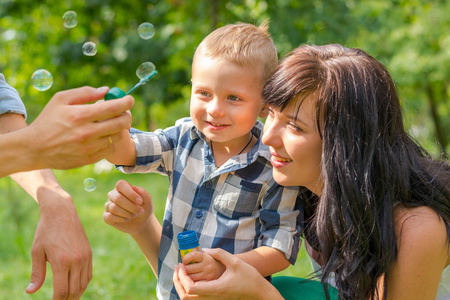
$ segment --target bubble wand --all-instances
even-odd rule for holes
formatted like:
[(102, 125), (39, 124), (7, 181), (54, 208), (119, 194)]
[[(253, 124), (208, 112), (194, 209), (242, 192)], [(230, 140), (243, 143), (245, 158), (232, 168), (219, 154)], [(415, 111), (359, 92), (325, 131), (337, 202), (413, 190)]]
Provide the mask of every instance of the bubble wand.
[(124, 97), (124, 96), (128, 95), (133, 91), (140, 86), (144, 85), (147, 82), (158, 73), (154, 69), (150, 74), (144, 77), (132, 88), (126, 93), (122, 90), (120, 88), (116, 87), (111, 88), (105, 96), (105, 100), (116, 99)]

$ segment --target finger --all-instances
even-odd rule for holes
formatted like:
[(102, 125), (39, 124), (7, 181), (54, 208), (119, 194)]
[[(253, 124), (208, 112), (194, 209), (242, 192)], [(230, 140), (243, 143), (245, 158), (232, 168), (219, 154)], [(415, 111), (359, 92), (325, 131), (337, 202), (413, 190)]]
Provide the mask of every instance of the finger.
[[(190, 276), (197, 273), (201, 273), (203, 271), (204, 267), (201, 263), (197, 263), (187, 264), (183, 262), (183, 263), (185, 266), (187, 274), (191, 275)], [(191, 278), (195, 281), (197, 281), (193, 279), (195, 278)]]
[[(132, 186), (133, 190), (141, 196), (142, 196), (142, 191), (143, 189), (136, 186)], [(143, 202), (142, 198), (138, 199), (136, 199), (136, 204), (137, 204), (141, 205)]]
[(90, 251), (89, 255), (90, 255), (89, 259), (88, 270), (88, 285), (91, 280), (92, 280), (93, 276), (93, 272), (92, 259), (92, 251)]
[[(117, 134), (119, 138), (122, 131), (125, 130), (129, 130), (131, 126), (132, 118), (130, 114), (117, 112), (117, 114), (110, 116), (109, 114), (106, 116), (97, 111), (91, 111), (92, 116), (84, 116), (85, 120), (85, 125), (84, 130), (88, 132), (92, 138), (98, 138), (110, 136)], [(83, 109), (78, 113), (83, 114), (85, 110)], [(117, 142), (120, 138), (116, 140)]]
[[(108, 193), (108, 200), (105, 204), (105, 212), (111, 212), (115, 215), (124, 217), (125, 218), (130, 218), (135, 217), (144, 213), (144, 208), (134, 202), (142, 202), (141, 198), (138, 195), (136, 200), (130, 199), (125, 196), (121, 193), (116, 188)], [(131, 198), (137, 194), (131, 194)], [(127, 191), (124, 192), (127, 193)]]
[(89, 109), (85, 116), (88, 119), (92, 121), (102, 121), (110, 119), (116, 117), (120, 115), (125, 115), (131, 119), (131, 115), (130, 110), (134, 104), (134, 98), (129, 95), (119, 99), (110, 100), (86, 105), (79, 108)]
[(216, 280), (206, 281), (202, 281), (194, 282), (189, 275), (187, 275), (185, 266), (183, 264), (179, 264), (178, 267), (178, 273), (177, 271), (178, 280), (183, 289), (187, 295), (185, 299), (195, 299), (199, 298), (204, 299), (213, 299), (217, 298), (214, 294), (215, 291), (219, 291), (222, 284), (220, 281)]
[(69, 269), (63, 268), (65, 269), (60, 269), (51, 265), (53, 274), (53, 290), (54, 288), (53, 300), (66, 299), (67, 299), (69, 291)]
[(174, 270), (173, 277), (173, 281), (176, 289), (181, 299), (195, 299), (199, 297), (195, 295), (189, 295), (186, 290), (185, 287), (189, 288), (194, 285), (194, 283), (186, 273), (186, 271), (182, 263), (178, 265), (176, 265)]
[(210, 248), (203, 248), (202, 251), (209, 255), (223, 264), (227, 268), (236, 263), (237, 260), (240, 260), (228, 252), (220, 248), (208, 249)]
[(204, 278), (206, 278), (206, 275), (201, 272), (192, 274), (187, 270), (189, 277), (193, 280), (191, 281), (198, 282), (202, 280), (206, 280), (208, 280)]
[(45, 280), (46, 274), (46, 260), (45, 253), (42, 251), (38, 251), (32, 250), (32, 269), (31, 274), (30, 283), (26, 289), (26, 292), (29, 294), (36, 293), (34, 292), (38, 291), (43, 284)]
[(198, 263), (203, 261), (204, 259), (203, 253), (202, 253), (199, 251), (194, 251), (185, 255), (182, 260), (185, 266), (192, 262)]
[(113, 226), (117, 224), (122, 223), (129, 221), (129, 219), (114, 215), (112, 213), (108, 212), (104, 212), (103, 215), (103, 219), (106, 224)]
[[(131, 209), (126, 209), (122, 207), (118, 204), (113, 202), (110, 202), (106, 207), (108, 211), (109, 212), (113, 215), (116, 216), (121, 217), (125, 219), (129, 219), (137, 216), (139, 212), (139, 210), (135, 213), (131, 212)], [(126, 200), (124, 201), (127, 201), (133, 205), (130, 201)]]
[(88, 285), (92, 277), (92, 251), (88, 243), (86, 243), (87, 250), (86, 257), (87, 255), (87, 260), (85, 260), (85, 264), (84, 262), (81, 267), (80, 288), (78, 298), (82, 298), (81, 297), (87, 288)]
[(114, 143), (120, 139), (120, 134), (111, 134), (113, 135), (97, 136), (93, 136), (85, 137), (81, 138), (77, 145), (79, 151), (72, 154), (72, 155), (77, 156), (81, 156), (83, 155), (89, 158), (93, 158), (99, 156), (102, 158), (106, 155), (111, 153), (115, 151), (115, 147)]
[(140, 196), (141, 196), (142, 202), (142, 204), (151, 205), (152, 205), (152, 200), (151, 196), (146, 190), (141, 187), (136, 187)]
[(109, 89), (108, 87), (93, 88), (93, 87), (86, 86), (82, 87), (63, 91), (61, 91), (55, 94), (54, 98), (61, 99), (65, 103), (71, 105), (79, 104), (83, 104), (91, 102), (102, 99), (105, 96)]
[(67, 299), (69, 300), (76, 299), (80, 296), (81, 286), (81, 267), (79, 267), (75, 265), (76, 266), (71, 266), (71, 267), (69, 271), (69, 283)]
[(178, 265), (175, 265), (173, 275), (173, 282), (176, 290), (180, 298), (183, 299), (186, 294), (185, 290), (180, 281), (178, 275), (179, 268)]
[(138, 200), (141, 204), (142, 203), (142, 199), (141, 195), (137, 192), (133, 188), (129, 183), (124, 180), (119, 180), (116, 184), (116, 190), (120, 193), (125, 197), (130, 200), (134, 203), (138, 203)]

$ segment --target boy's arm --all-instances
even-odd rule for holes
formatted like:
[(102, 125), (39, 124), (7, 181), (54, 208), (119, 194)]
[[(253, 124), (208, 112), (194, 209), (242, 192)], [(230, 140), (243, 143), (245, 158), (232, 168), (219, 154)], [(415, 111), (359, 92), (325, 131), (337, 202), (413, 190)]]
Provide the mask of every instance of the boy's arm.
[(153, 213), (148, 224), (140, 234), (131, 235), (138, 245), (151, 267), (156, 277), (158, 273), (158, 260), (160, 243), (162, 231), (162, 226), (156, 218)]
[(303, 198), (299, 197), (299, 191), (298, 187), (284, 187), (276, 184), (266, 193), (261, 203), (260, 213), (261, 233), (258, 244), (258, 247), (251, 251), (237, 255), (237, 256), (257, 269), (264, 277), (285, 269), (291, 264), (295, 263), (301, 243), (300, 236), (303, 229), (303, 205), (304, 207)]
[(287, 268), (291, 264), (286, 258), (283, 252), (271, 247), (266, 246), (262, 246), (244, 253), (234, 254), (239, 258), (245, 262), (249, 264), (259, 271), (260, 274), (265, 277), (281, 271)]

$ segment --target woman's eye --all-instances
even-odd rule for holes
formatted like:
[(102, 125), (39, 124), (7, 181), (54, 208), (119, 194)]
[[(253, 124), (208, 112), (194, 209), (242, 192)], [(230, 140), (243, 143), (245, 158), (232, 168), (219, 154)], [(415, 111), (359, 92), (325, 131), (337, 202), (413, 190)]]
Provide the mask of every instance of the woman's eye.
[(209, 93), (204, 91), (200, 91), (199, 93), (201, 96), (208, 97), (209, 95)]
[(228, 96), (228, 99), (232, 101), (238, 101), (240, 98), (236, 96), (232, 95)]
[(291, 122), (290, 123), (289, 121), (288, 126), (295, 131), (299, 132), (303, 132), (303, 131), (300, 127), (295, 124)]

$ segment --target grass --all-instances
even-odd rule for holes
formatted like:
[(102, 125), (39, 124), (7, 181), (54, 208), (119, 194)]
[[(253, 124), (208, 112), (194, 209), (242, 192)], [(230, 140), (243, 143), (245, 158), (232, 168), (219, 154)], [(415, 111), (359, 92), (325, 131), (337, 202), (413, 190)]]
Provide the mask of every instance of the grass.
[[(162, 220), (168, 187), (168, 181), (166, 177), (156, 174), (138, 174), (126, 175), (114, 170), (107, 173), (96, 174), (92, 165), (73, 170), (65, 171), (55, 171), (58, 180), (65, 190), (69, 192), (73, 198), (90, 243), (93, 254), (93, 278), (81, 299), (156, 299), (156, 279), (139, 248), (129, 236), (104, 223), (102, 217), (104, 205), (107, 199), (107, 192), (113, 189), (117, 180), (124, 179), (134, 185), (141, 186), (148, 190), (152, 196), (157, 217)], [(37, 204), (19, 187), (9, 177), (0, 179), (0, 257), (0, 293), (2, 299), (51, 299), (53, 294), (52, 273), (48, 264), (47, 277), (43, 287), (33, 295), (26, 294), (24, 289), (28, 286), (31, 269), (31, 261), (30, 252), (37, 223), (39, 219), (39, 212)], [(303, 246), (296, 264), (275, 275), (296, 276), (306, 277), (311, 271), (309, 260)], [(88, 177), (96, 178), (97, 188), (92, 192), (86, 192), (83, 188), (83, 180)]]

